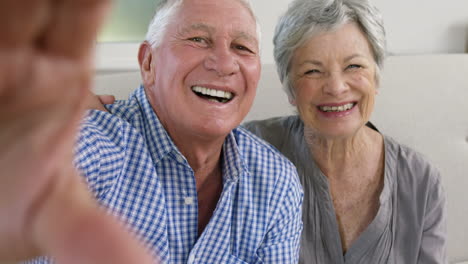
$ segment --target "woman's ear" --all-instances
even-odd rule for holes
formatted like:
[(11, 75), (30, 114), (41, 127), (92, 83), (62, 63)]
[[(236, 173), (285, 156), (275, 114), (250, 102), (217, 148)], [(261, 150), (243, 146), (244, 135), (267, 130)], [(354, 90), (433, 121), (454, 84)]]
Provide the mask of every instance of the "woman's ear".
[(150, 43), (146, 41), (145, 40), (142, 44), (141, 42), (138, 53), (138, 58), (140, 69), (142, 79), (143, 83), (145, 86), (149, 86), (153, 84), (154, 82), (154, 72), (152, 68), (153, 67), (152, 60), (152, 47)]

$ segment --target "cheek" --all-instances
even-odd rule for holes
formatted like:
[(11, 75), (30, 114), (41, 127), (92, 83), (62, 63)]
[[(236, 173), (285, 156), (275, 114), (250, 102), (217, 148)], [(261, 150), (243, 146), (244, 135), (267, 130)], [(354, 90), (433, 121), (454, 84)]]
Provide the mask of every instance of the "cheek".
[(299, 79), (301, 80), (297, 80), (294, 84), (296, 97), (296, 101), (303, 100), (315, 100), (319, 99), (321, 89), (320, 88), (320, 84), (318, 81), (309, 79)]
[(363, 115), (367, 117), (367, 118), (370, 117), (371, 114), (373, 110), (374, 106), (374, 96), (371, 94), (369, 94), (369, 95), (365, 97), (365, 101), (363, 103)]
[(359, 91), (358, 92), (362, 94), (361, 112), (364, 117), (368, 119), (373, 111), (375, 99), (376, 87), (374, 79), (375, 78), (371, 78), (365, 75), (361, 75), (356, 77), (353, 81), (354, 81), (354, 87), (358, 87)]
[(180, 61), (176, 55), (175, 57), (172, 53), (168, 52), (165, 54), (161, 54), (160, 57), (155, 59), (154, 74), (156, 80), (160, 80), (160, 84), (168, 85), (173, 81), (174, 77), (185, 71), (186, 64), (180, 62)]
[(314, 85), (313, 85), (309, 82), (302, 81), (300, 82), (296, 82), (295, 89), (295, 97), (294, 104), (301, 115), (306, 115), (310, 112), (315, 108), (315, 106), (314, 102), (319, 98), (319, 94), (317, 94), (317, 92)]
[(376, 82), (374, 77), (373, 77), (369, 74), (355, 74), (351, 79), (351, 85), (352, 87), (356, 87), (357, 91), (365, 97), (371, 96), (375, 95), (376, 86)]
[(256, 90), (261, 73), (261, 65), (259, 60), (257, 59), (252, 59), (252, 60), (244, 62), (242, 68), (244, 69), (243, 73), (247, 83), (250, 89), (252, 89)]

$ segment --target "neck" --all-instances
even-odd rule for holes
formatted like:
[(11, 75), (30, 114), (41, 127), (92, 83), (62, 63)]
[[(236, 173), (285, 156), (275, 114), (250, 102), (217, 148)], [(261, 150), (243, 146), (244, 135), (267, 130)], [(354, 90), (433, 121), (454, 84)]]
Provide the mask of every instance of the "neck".
[(327, 177), (347, 177), (349, 170), (354, 170), (370, 159), (374, 155), (379, 155), (383, 145), (383, 138), (379, 133), (365, 126), (358, 130), (355, 134), (348, 137), (334, 138), (330, 138), (319, 134), (309, 127), (305, 126), (304, 129), (304, 133), (307, 143), (317, 165)]
[(221, 163), (221, 158), (222, 144), (214, 144), (210, 146), (203, 144), (199, 144), (192, 142), (187, 147), (187, 144), (182, 144), (175, 142), (177, 146), (181, 152), (187, 160), (191, 167), (195, 172), (199, 171), (206, 170), (206, 168), (213, 168), (217, 166)]
[(204, 186), (205, 183), (213, 180), (214, 179), (221, 179), (221, 155), (224, 138), (215, 140), (205, 140), (202, 138), (197, 138), (193, 136), (181, 135), (176, 134), (171, 136), (175, 144), (184, 157), (186, 158), (195, 175), (196, 180), (197, 190)]

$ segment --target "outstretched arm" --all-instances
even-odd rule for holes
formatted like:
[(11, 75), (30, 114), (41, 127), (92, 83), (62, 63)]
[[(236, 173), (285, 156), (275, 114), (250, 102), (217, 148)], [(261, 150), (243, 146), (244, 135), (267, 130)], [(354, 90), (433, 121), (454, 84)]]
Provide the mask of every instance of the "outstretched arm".
[(130, 234), (125, 231), (119, 223), (104, 213), (90, 195), (73, 166), (73, 146), (79, 121), (82, 117), (92, 75), (91, 58), (96, 35), (109, 4), (109, 0), (1, 0), (0, 5), (0, 92), (0, 260), (13, 261), (41, 255), (50, 255), (55, 257), (58, 263), (152, 263), (145, 251)]

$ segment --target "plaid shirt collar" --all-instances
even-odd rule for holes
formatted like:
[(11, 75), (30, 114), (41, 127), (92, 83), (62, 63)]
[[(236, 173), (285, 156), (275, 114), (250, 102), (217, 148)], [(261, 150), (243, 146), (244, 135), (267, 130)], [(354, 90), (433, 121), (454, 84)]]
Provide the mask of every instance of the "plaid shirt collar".
[[(143, 85), (142, 85), (130, 95), (130, 98), (135, 98), (142, 110), (143, 117), (145, 120), (145, 131), (143, 132), (154, 162), (156, 164), (162, 159), (168, 155), (172, 155), (176, 160), (180, 160), (184, 166), (190, 167), (186, 158), (182, 155), (161, 123), (157, 115), (148, 101)], [(228, 134), (224, 142), (222, 159), (223, 165), (223, 176), (225, 181), (237, 181), (239, 176), (244, 173), (249, 174), (248, 167), (239, 150), (235, 134), (238, 133), (238, 128), (236, 128)]]

